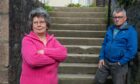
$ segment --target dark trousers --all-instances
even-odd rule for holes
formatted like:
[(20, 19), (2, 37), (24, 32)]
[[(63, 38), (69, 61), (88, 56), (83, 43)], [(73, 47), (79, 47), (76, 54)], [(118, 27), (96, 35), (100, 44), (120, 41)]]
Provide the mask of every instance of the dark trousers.
[(126, 84), (126, 77), (128, 70), (128, 64), (120, 65), (119, 65), (116, 63), (110, 63), (106, 61), (104, 66), (103, 66), (100, 68), (98, 68), (96, 73), (95, 80), (96, 84), (104, 84), (108, 76), (111, 75), (113, 82), (113, 84)]

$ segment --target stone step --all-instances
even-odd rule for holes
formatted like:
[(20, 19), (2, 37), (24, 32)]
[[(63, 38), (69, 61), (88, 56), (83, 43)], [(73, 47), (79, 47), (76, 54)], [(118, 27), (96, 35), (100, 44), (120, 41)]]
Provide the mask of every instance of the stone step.
[(63, 24), (105, 24), (106, 21), (105, 18), (86, 18), (72, 17), (51, 17), (52, 23)]
[(84, 17), (88, 18), (86, 17), (97, 18), (105, 18), (106, 16), (105, 17), (105, 12), (62, 12), (56, 11), (52, 11), (50, 12), (49, 12), (51, 17), (82, 17), (86, 18)]
[(63, 36), (68, 37), (89, 37), (87, 38), (91, 37), (94, 38), (95, 37), (99, 38), (103, 38), (105, 34), (106, 31), (90, 31), (86, 30), (88, 31), (80, 30), (50, 30), (48, 31), (56, 36), (61, 37), (65, 37)]
[(101, 46), (90, 46), (76, 45), (63, 45), (68, 48), (68, 53), (79, 54), (99, 54), (99, 53)]
[[(59, 41), (68, 49), (68, 58), (64, 62), (60, 64), (58, 72), (59, 72), (59, 84), (95, 84), (94, 81), (94, 77), (97, 67), (99, 53), (106, 31), (106, 21), (105, 16), (106, 8), (102, 7), (83, 7), (79, 8), (71, 7), (56, 7), (55, 6), (54, 11), (49, 12), (52, 20), (52, 24), (50, 29), (49, 32), (50, 33), (54, 34)], [(106, 84), (110, 84), (112, 83), (108, 83)]]
[(98, 59), (99, 55), (97, 54), (73, 54), (69, 53), (68, 56), (68, 57), (65, 62), (66, 63), (84, 63), (93, 64), (91, 63), (97, 64), (98, 63)]
[(106, 8), (102, 7), (54, 7), (53, 11), (54, 10), (55, 11), (59, 11), (72, 12), (106, 12)]
[(81, 63), (61, 63), (59, 67), (59, 73), (62, 74), (60, 73), (67, 74), (95, 74), (97, 69), (97, 64), (93, 64)]
[(77, 45), (92, 45), (90, 46), (95, 45), (101, 45), (103, 41), (103, 38), (88, 38), (74, 37), (57, 37), (57, 38), (62, 44), (67, 45), (74, 45), (72, 44)]
[(91, 30), (94, 31), (92, 30), (96, 31), (94, 30), (99, 31), (106, 31), (106, 24), (57, 24), (53, 23), (51, 26), (50, 30)]
[(96, 76), (92, 75), (87, 74), (89, 75), (85, 74), (59, 74), (59, 84), (94, 84), (94, 77)]
[[(95, 84), (94, 77), (95, 79), (95, 75), (83, 74), (59, 74), (59, 84)], [(112, 84), (111, 78), (109, 77), (106, 82), (105, 84)]]

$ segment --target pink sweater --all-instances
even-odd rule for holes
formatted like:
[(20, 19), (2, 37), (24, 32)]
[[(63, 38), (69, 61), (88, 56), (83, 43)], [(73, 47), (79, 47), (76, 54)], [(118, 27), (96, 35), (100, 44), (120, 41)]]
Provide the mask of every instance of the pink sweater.
[[(53, 35), (51, 35), (51, 36), (47, 34), (46, 36), (47, 40), (47, 42), (46, 46), (44, 45), (42, 41), (40, 41), (36, 34), (34, 32), (30, 32), (30, 34), (25, 36), (22, 41), (22, 50), (21, 48), (22, 56), (22, 60), (23, 58), (22, 65), (22, 71), (20, 79), (20, 84), (58, 84), (58, 78), (57, 73), (58, 75), (58, 69), (57, 71), (60, 62), (64, 61), (66, 58), (67, 53), (67, 49), (63, 46), (55, 39)], [(38, 54), (37, 51), (43, 49), (44, 49), (45, 53), (46, 54)]]

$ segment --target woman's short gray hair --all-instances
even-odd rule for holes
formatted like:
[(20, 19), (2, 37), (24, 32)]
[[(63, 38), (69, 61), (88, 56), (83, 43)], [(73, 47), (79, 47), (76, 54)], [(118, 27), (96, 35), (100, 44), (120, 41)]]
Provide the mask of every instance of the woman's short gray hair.
[(32, 28), (33, 18), (37, 16), (37, 17), (41, 17), (39, 16), (44, 17), (45, 20), (49, 29), (51, 22), (51, 21), (50, 17), (48, 13), (44, 8), (40, 7), (39, 8), (33, 9), (29, 14), (29, 18), (28, 16), (29, 20), (29, 28), (30, 26), (32, 30)]
[(124, 16), (126, 16), (126, 12), (124, 8), (120, 7), (121, 8), (115, 8), (113, 12), (113, 15), (117, 14), (115, 13), (123, 12)]

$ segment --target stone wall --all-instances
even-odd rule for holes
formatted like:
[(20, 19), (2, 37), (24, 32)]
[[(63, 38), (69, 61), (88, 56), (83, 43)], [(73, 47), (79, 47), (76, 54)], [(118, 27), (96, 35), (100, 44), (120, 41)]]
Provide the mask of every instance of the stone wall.
[(27, 20), (29, 12), (32, 9), (36, 7), (41, 6), (41, 4), (37, 1), (39, 0), (9, 0), (9, 60), (10, 58), (9, 63), (9, 84), (19, 84), (19, 81), (21, 69), (21, 54), (20, 50), (21, 46), (21, 41), (24, 34), (29, 31), (29, 28), (27, 26)]
[(9, 58), (9, 14), (8, 16), (9, 11), (9, 7), (8, 3), (9, 5), (9, 0), (0, 0), (0, 84), (8, 84), (8, 67), (7, 69), (9, 62), (8, 64), (9, 60), (8, 60)]
[(20, 43), (23, 36), (23, 33), (29, 30), (27, 27), (27, 20), (28, 14), (31, 9), (40, 5), (38, 1), (36, 0), (0, 0), (0, 84), (19, 84), (19, 79), (21, 66), (20, 53)]
[(139, 3), (140, 5), (140, 0), (136, 3), (136, 4), (127, 8), (127, 11), (128, 21), (131, 25), (132, 24), (136, 26), (136, 29), (138, 33), (138, 45), (139, 49), (138, 47), (139, 53), (136, 59), (135, 58), (135, 63), (132, 68), (133, 71), (132, 72), (131, 81), (133, 78), (133, 80), (132, 84), (140, 84), (140, 79), (139, 81), (140, 77), (140, 42), (139, 44), (140, 40), (140, 7)]

